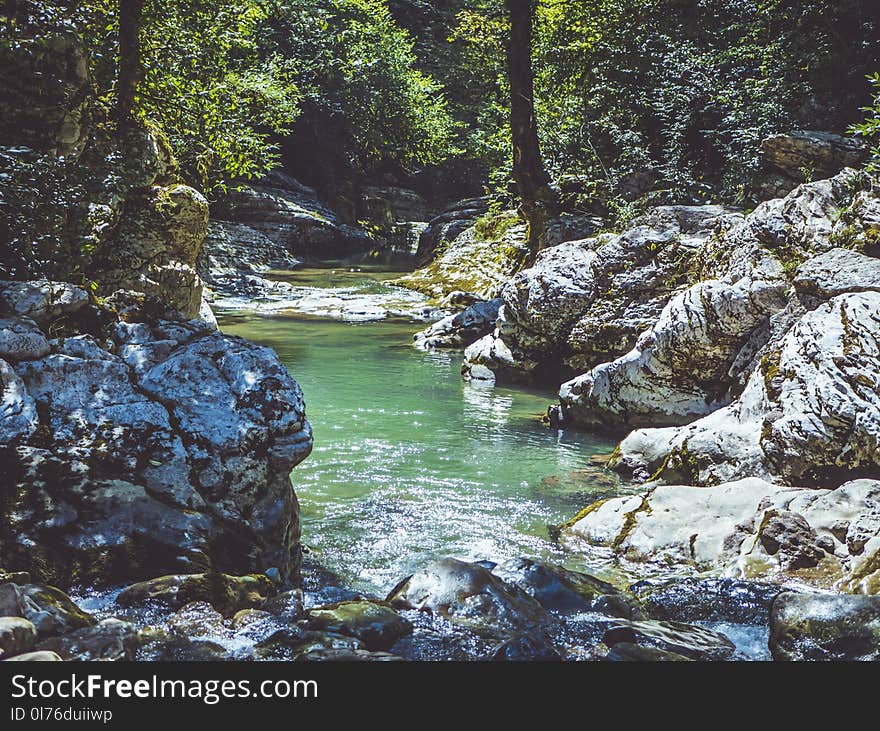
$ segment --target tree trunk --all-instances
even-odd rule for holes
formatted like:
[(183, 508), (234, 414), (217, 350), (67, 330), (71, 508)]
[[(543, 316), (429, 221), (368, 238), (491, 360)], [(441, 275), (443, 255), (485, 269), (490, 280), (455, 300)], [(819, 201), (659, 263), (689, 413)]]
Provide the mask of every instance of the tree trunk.
[(521, 211), (528, 223), (528, 242), (533, 254), (546, 246), (547, 223), (549, 218), (558, 213), (558, 199), (550, 184), (550, 178), (544, 166), (540, 151), (534, 101), (534, 80), (531, 59), (533, 0), (505, 0), (510, 19), (511, 29), (507, 52), (508, 70), (511, 98), (510, 123), (513, 147), (513, 174), (521, 199)]
[(141, 61), (139, 37), (144, 0), (119, 0), (119, 53), (117, 103), (117, 112), (120, 131), (133, 122), (135, 94), (141, 74)]

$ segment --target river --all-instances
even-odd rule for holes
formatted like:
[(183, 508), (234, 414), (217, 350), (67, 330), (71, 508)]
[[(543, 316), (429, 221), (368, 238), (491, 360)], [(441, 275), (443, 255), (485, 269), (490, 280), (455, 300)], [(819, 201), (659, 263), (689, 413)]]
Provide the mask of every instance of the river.
[[(590, 434), (552, 429), (540, 421), (554, 395), (550, 392), (472, 384), (460, 379), (461, 352), (423, 352), (412, 346), (412, 333), (425, 325), (400, 315), (380, 320), (359, 321), (358, 313), (373, 313), (402, 299), (401, 289), (380, 283), (394, 273), (317, 269), (302, 269), (286, 277), (303, 289), (302, 298), (287, 309), (262, 307), (262, 315), (252, 311), (220, 313), (221, 329), (272, 347), (303, 388), (316, 439), (313, 454), (293, 471), (293, 483), (301, 504), (304, 542), (316, 560), (362, 591), (384, 593), (405, 575), (439, 557), (497, 561), (514, 556), (544, 557), (583, 570), (583, 557), (566, 555), (550, 538), (549, 527), (566, 521), (588, 502), (617, 493), (621, 486), (613, 476), (589, 463), (592, 455), (610, 452), (615, 443)], [(319, 312), (335, 312), (335, 318), (312, 315), (320, 299)], [(340, 300), (356, 304), (340, 308)]]

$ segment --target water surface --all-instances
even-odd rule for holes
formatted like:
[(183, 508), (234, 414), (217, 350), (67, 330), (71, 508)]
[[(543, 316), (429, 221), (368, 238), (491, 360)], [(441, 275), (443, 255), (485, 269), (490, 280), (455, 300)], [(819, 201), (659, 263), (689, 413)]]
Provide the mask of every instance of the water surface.
[[(383, 593), (410, 572), (439, 557), (498, 561), (514, 556), (545, 557), (583, 569), (582, 557), (565, 555), (550, 539), (550, 527), (565, 521), (584, 505), (621, 489), (615, 477), (589, 464), (591, 455), (610, 452), (614, 443), (589, 434), (551, 429), (540, 420), (554, 394), (546, 392), (468, 384), (460, 378), (461, 352), (422, 352), (412, 346), (412, 333), (423, 325), (395, 318), (358, 323), (308, 317), (296, 312), (275, 312), (271, 316), (237, 312), (220, 315), (222, 330), (273, 347), (303, 388), (316, 439), (313, 454), (293, 471), (293, 482), (301, 504), (304, 543), (313, 551), (315, 559), (362, 591)], [(399, 298), (399, 289), (379, 284), (383, 277), (355, 272), (334, 274), (330, 285), (327, 273), (316, 269), (311, 276), (325, 287), (353, 288), (366, 278), (380, 308), (384, 297)], [(295, 276), (304, 286), (310, 279), (309, 271), (298, 271)]]

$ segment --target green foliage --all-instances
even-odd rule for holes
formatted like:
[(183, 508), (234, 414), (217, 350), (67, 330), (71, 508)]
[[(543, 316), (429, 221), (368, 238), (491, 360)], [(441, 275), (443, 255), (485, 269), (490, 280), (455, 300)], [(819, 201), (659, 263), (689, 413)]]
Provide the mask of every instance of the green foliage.
[(384, 0), (276, 0), (272, 6), (261, 43), (264, 53), (277, 52), (294, 61), (296, 79), (304, 98), (304, 119), (299, 129), (302, 142), (317, 144), (328, 156), (342, 156), (349, 169), (369, 173), (397, 166), (422, 165), (437, 162), (458, 151), (453, 144), (455, 128), (440, 84), (415, 67), (412, 38), (397, 26)]
[(876, 144), (872, 148), (872, 160), (869, 164), (869, 169), (873, 172), (880, 172), (880, 73), (876, 72), (868, 76), (869, 80), (873, 87), (875, 94), (873, 104), (862, 109), (867, 115), (866, 119), (859, 123), (853, 124), (850, 128), (851, 133), (863, 136), (870, 140), (875, 140)]
[[(268, 12), (265, 0), (240, 0), (234, 4), (212, 0), (146, 0), (140, 34), (144, 73), (138, 88), (138, 110), (144, 117), (154, 120), (167, 133), (185, 179), (208, 193), (234, 179), (258, 177), (278, 163), (278, 148), (272, 136), (288, 133), (298, 113), (299, 93), (295, 82), (294, 63), (276, 54), (260, 54), (257, 41)], [(112, 98), (116, 62), (114, 46), (118, 27), (117, 0), (90, 0), (81, 7), (85, 38), (89, 39), (96, 81), (105, 97)]]
[[(571, 172), (604, 182), (609, 195), (631, 199), (651, 190), (654, 201), (700, 202), (710, 198), (748, 204), (761, 167), (760, 142), (768, 134), (795, 128), (841, 129), (853, 121), (852, 114), (866, 97), (865, 75), (880, 53), (880, 17), (858, 0), (594, 0), (540, 0), (536, 4), (535, 48), (536, 100), (542, 148), (550, 172), (557, 178)], [(471, 0), (460, 14), (456, 37), (473, 45), (472, 59), (483, 66), (474, 74), (492, 78), (503, 66), (504, 15), (501, 0)], [(484, 99), (478, 116), (506, 106), (506, 89), (501, 82)], [(509, 148), (506, 138), (477, 134), (470, 139), (495, 143), (494, 158)], [(498, 183), (504, 179), (503, 169), (495, 168)]]

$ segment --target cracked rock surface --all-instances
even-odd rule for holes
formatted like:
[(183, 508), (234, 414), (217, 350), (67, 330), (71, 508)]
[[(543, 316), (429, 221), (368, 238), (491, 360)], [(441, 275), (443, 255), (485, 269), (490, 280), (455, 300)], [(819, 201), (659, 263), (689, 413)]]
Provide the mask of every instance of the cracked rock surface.
[[(300, 562), (298, 508), (289, 477), (291, 469), (311, 452), (312, 439), (301, 390), (271, 350), (218, 332), (201, 321), (187, 320), (148, 296), (118, 292), (102, 306), (87, 304), (85, 293), (67, 292), (50, 306), (32, 307), (40, 291), (50, 292), (55, 285), (36, 283), (28, 298), (21, 293), (26, 284), (0, 283), (5, 328), (12, 333), (32, 333), (35, 338), (6, 338), (0, 366), (0, 469), (3, 494), (0, 550), (7, 564), (63, 586), (79, 582), (102, 584), (172, 573), (216, 569), (239, 573), (276, 567), (284, 577), (295, 577)], [(48, 346), (33, 347), (39, 331)], [(45, 313), (38, 324), (31, 318), (39, 310)]]

